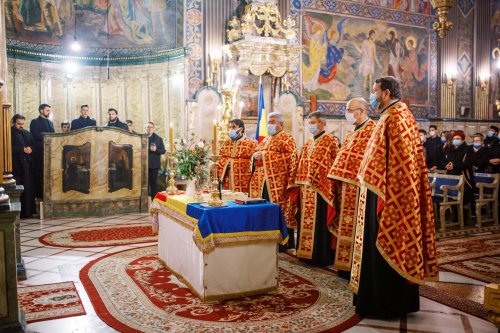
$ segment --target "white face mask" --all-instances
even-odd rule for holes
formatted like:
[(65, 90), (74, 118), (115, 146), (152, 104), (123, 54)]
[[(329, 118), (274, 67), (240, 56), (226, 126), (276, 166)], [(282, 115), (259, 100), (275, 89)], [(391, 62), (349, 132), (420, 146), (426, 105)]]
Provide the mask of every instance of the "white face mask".
[(348, 123), (352, 125), (354, 125), (357, 120), (354, 116), (354, 114), (350, 112), (346, 111), (345, 113), (345, 117)]
[(436, 134), (436, 132), (434, 131), (430, 131), (429, 133), (431, 137), (434, 137)]

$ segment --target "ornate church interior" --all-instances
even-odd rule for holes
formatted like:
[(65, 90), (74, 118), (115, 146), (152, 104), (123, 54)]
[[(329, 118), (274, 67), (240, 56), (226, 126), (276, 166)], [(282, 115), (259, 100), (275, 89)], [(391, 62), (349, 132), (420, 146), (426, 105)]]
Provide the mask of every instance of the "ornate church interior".
[(492, 333), (500, 330), (500, 0), (0, 0), (0, 332), (364, 332)]

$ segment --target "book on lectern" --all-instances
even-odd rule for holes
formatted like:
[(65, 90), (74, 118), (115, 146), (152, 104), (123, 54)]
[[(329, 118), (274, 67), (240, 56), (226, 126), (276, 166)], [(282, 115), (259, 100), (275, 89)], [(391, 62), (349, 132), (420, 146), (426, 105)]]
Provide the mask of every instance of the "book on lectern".
[(235, 199), (234, 202), (238, 204), (248, 205), (249, 204), (253, 204), (266, 203), (267, 201), (266, 199), (260, 198), (247, 198), (245, 199)]

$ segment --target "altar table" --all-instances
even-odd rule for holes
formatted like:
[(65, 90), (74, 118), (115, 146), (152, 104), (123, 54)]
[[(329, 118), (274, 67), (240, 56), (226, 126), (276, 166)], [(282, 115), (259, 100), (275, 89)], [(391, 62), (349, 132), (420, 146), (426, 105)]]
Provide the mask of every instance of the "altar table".
[(226, 207), (216, 208), (206, 208), (197, 203), (191, 203), (192, 199), (185, 196), (167, 196), (158, 194), (155, 198), (152, 205), (153, 222), (158, 224), (158, 257), (165, 265), (203, 301), (213, 301), (276, 291), (278, 287), (278, 261), (277, 244), (286, 242), (288, 237), (285, 222), (279, 205), (270, 203), (251, 205), (239, 205), (229, 201)]

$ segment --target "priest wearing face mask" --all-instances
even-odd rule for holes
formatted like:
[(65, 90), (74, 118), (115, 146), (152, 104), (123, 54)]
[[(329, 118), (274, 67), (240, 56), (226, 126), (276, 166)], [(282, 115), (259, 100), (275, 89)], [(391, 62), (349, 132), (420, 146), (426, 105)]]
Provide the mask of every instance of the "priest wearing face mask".
[(222, 180), (224, 189), (228, 189), (235, 192), (243, 192), (248, 193), (251, 174), (251, 158), (256, 146), (256, 142), (244, 135), (245, 131), (245, 123), (240, 119), (234, 119), (229, 122), (229, 138), (223, 143), (219, 153), (220, 157), (217, 166), (218, 177)]
[(341, 192), (339, 210), (339, 219), (334, 221), (332, 231), (336, 239), (336, 246), (334, 262), (334, 268), (338, 270), (340, 276), (349, 279), (352, 261), (352, 253), (354, 241), (354, 232), (358, 211), (359, 193), (360, 185), (357, 175), (369, 140), (375, 127), (375, 122), (368, 117), (368, 113), (369, 105), (364, 98), (354, 98), (347, 102), (345, 116), (348, 123), (355, 126), (354, 131), (348, 133), (346, 138), (329, 171), (328, 178), (334, 179), (341, 182)]
[(370, 104), (380, 112), (380, 119), (376, 124), (367, 146), (357, 177), (361, 186), (359, 202), (359, 213), (357, 217), (350, 286), (355, 293), (356, 312), (360, 315), (382, 318), (393, 318), (403, 316), (411, 312), (419, 311), (419, 284), (423, 284), (427, 280), (437, 280), (438, 274), (436, 251), (434, 219), (429, 180), (421, 142), (415, 118), (405, 103), (401, 102), (401, 91), (399, 82), (395, 77), (387, 76), (375, 80), (370, 98)]
[(326, 124), (326, 117), (323, 112), (317, 111), (309, 114), (309, 132), (312, 136), (303, 147), (298, 160), (297, 168), (293, 176), (293, 184), (289, 189), (293, 187), (300, 189), (300, 198), (298, 195), (296, 201), (299, 207), (300, 216), (297, 228), (297, 257), (301, 260), (316, 266), (325, 266), (333, 264), (333, 252), (331, 246), (331, 234), (328, 228), (337, 214), (336, 209), (338, 198), (338, 183), (327, 178), (328, 172), (339, 150), (337, 143), (333, 136), (325, 132)]
[(452, 146), (446, 151), (444, 160), (443, 161), (444, 168), (449, 175), (464, 175), (465, 184), (464, 185), (464, 196), (463, 201), (464, 205), (470, 203), (474, 198), (475, 185), (474, 178), (474, 159), (473, 155), (474, 153), (472, 147), (465, 142), (465, 134), (461, 131), (455, 131), (453, 134)]
[(290, 176), (295, 169), (297, 161), (296, 146), (294, 138), (289, 134), (284, 132), (284, 120), (282, 114), (275, 112), (268, 114), (268, 132), (269, 136), (265, 137), (258, 145), (255, 152), (252, 157), (254, 169), (250, 183), (250, 197), (257, 198), (263, 198), (280, 205), (284, 214), (287, 226), (289, 230), (289, 238), (288, 249), (294, 249), (294, 230), (297, 226), (297, 222), (295, 216), (297, 209), (290, 197), (290, 193), (286, 191), (288, 187), (293, 185), (293, 178)]

